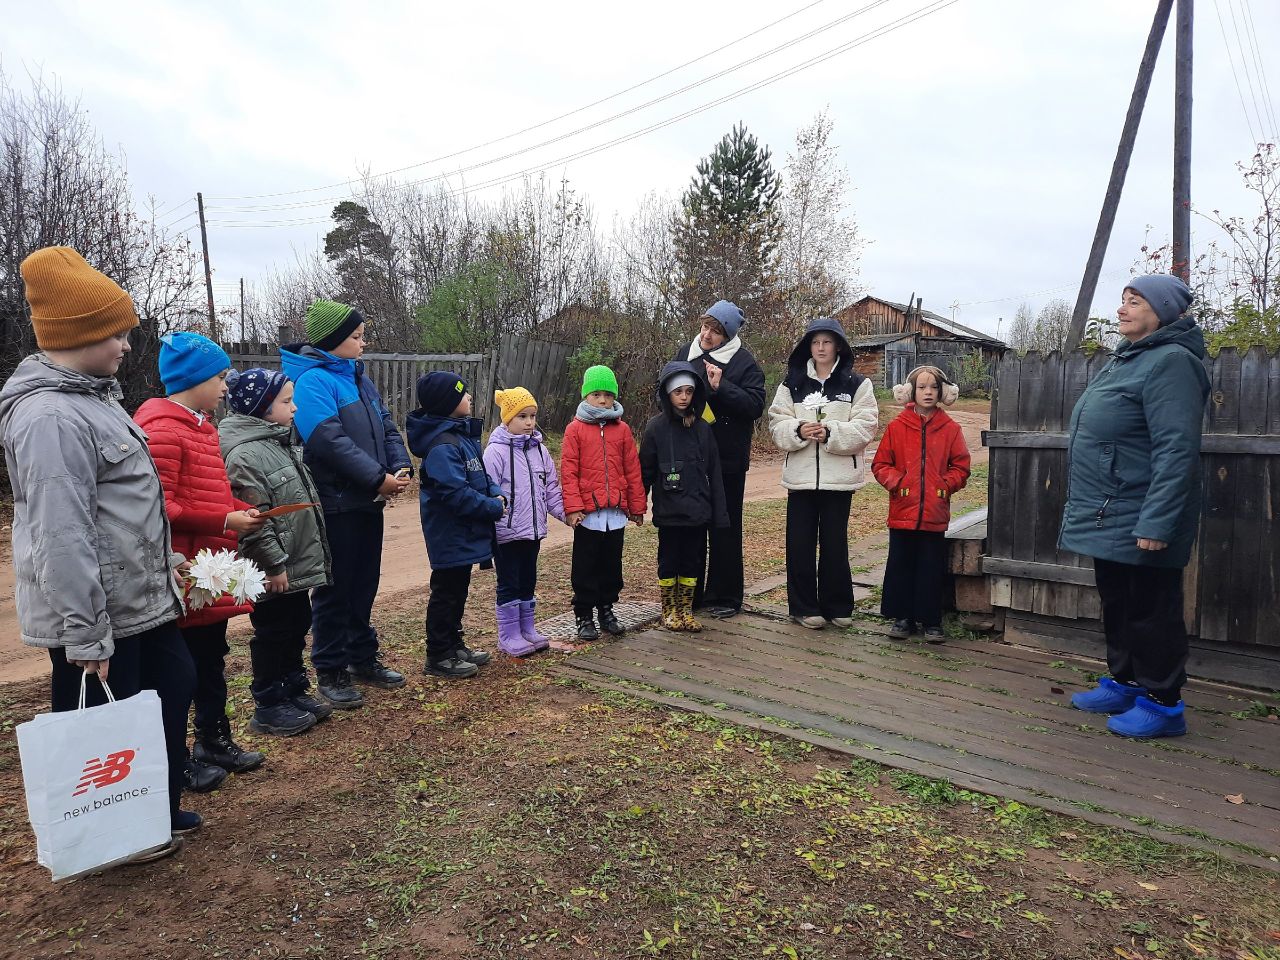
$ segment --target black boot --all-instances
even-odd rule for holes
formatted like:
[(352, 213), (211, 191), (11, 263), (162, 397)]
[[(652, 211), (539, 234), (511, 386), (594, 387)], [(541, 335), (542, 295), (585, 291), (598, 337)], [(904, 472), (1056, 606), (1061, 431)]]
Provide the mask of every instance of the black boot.
[(315, 725), (317, 718), (311, 713), (298, 707), (289, 698), (270, 706), (257, 706), (249, 727), (256, 732), (286, 737), (301, 733)]
[(206, 793), (211, 792), (219, 787), (228, 775), (228, 771), (222, 767), (198, 761), (192, 758), (188, 758), (184, 766), (184, 785), (186, 790), (195, 793)]
[(336, 670), (317, 670), (318, 693), (336, 709), (349, 710), (364, 706), (363, 696), (353, 683), (350, 673), (345, 668)]
[(914, 630), (915, 626), (912, 620), (906, 619), (899, 619), (894, 622), (888, 634), (891, 638), (900, 639), (906, 639), (910, 637)]
[(617, 618), (610, 603), (598, 608), (598, 616), (600, 628), (611, 635), (616, 636), (620, 636), (625, 632), (624, 628)]
[(216, 721), (213, 729), (197, 731), (195, 746), (192, 753), (194, 759), (201, 762), (218, 766), (230, 772), (239, 773), (251, 770), (261, 765), (265, 758), (264, 754), (260, 752), (243, 750), (232, 738), (229, 719), (224, 716)]
[(286, 697), (298, 709), (312, 714), (317, 721), (324, 720), (332, 714), (333, 708), (330, 704), (314, 697), (309, 694), (310, 684), (305, 668), (293, 672), (286, 676), (283, 682)]
[(456, 652), (441, 660), (428, 660), (424, 666), (424, 674), (432, 675), (448, 679), (461, 679), (473, 677), (479, 672), (479, 668), (475, 663), (456, 658)]
[(585, 616), (581, 615), (575, 615), (577, 631), (576, 637), (579, 642), (589, 642), (599, 640), (599, 633), (593, 620), (592, 616), (589, 614)]
[(404, 686), (406, 681), (403, 675), (385, 666), (381, 658), (381, 653), (377, 653), (370, 659), (358, 664), (353, 664), (347, 668), (350, 675), (359, 682), (383, 689), (394, 689)]
[(486, 665), (491, 661), (491, 656), (488, 652), (479, 650), (474, 650), (464, 644), (453, 650), (452, 659), (468, 662), (478, 667)]

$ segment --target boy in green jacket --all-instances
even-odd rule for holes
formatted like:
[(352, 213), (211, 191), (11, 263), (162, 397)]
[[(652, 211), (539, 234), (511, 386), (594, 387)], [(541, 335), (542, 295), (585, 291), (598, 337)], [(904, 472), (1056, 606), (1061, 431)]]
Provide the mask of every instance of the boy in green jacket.
[(332, 706), (310, 696), (303, 655), (312, 620), (309, 589), (331, 583), (331, 561), (317, 489), (303, 459), (303, 449), (294, 427), (293, 385), (282, 372), (256, 368), (228, 374), (227, 402), (233, 413), (220, 423), (221, 448), (234, 495), (264, 512), (276, 508), (305, 504), (304, 508), (273, 517), (258, 530), (241, 536), (239, 550), (267, 573), (267, 590), (250, 615), (255, 633), (250, 643), (255, 713), (250, 725), (256, 732), (287, 736), (303, 732), (332, 713)]

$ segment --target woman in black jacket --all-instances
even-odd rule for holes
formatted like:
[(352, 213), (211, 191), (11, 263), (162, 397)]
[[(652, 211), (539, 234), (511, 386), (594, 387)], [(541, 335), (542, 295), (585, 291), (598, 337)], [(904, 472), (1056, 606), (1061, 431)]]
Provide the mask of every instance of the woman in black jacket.
[(691, 362), (708, 385), (707, 404), (711, 414), (711, 427), (720, 457), (729, 527), (710, 530), (705, 586), (700, 570), (694, 605), (721, 619), (738, 613), (744, 600), (743, 541), (742, 520), (744, 495), (754, 426), (766, 409), (765, 376), (754, 356), (743, 345), (738, 333), (745, 319), (741, 308), (723, 299), (708, 309), (701, 319), (700, 332), (689, 345), (681, 348), (674, 359)]
[(663, 368), (657, 388), (661, 411), (647, 423), (640, 448), (641, 473), (646, 492), (653, 490), (653, 523), (659, 530), (658, 567), (664, 626), (672, 630), (696, 632), (703, 628), (692, 614), (694, 591), (703, 558), (703, 548), (708, 528), (724, 529), (729, 523), (721, 474), (720, 455), (709, 425), (701, 418), (706, 405), (706, 386), (696, 366), (684, 361), (672, 361)]

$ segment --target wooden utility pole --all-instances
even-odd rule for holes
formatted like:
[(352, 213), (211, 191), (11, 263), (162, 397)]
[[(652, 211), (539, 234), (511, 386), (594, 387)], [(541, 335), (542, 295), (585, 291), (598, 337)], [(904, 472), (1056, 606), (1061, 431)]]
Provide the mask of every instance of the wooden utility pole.
[(1065, 346), (1068, 351), (1076, 348), (1081, 343), (1111, 233), (1150, 83), (1174, 0), (1159, 0), (1136, 79), (1098, 223), (1068, 332)]
[(240, 340), (243, 345), (246, 339), (245, 293), (244, 292), (244, 279), (240, 278), (239, 284), (240, 296)]
[(1172, 216), (1172, 271), (1186, 283), (1190, 282), (1190, 259), (1191, 180), (1193, 37), (1194, 0), (1177, 0), (1175, 89), (1173, 203)]
[(210, 338), (219, 343), (219, 337), (214, 302), (206, 224), (202, 193), (198, 192), (197, 197), (198, 212), (203, 254), (207, 300), (207, 312), (210, 329)]

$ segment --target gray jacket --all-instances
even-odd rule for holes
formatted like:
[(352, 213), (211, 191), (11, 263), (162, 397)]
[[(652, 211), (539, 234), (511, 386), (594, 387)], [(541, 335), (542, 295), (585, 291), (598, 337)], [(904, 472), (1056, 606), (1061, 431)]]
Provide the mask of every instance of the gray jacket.
[(182, 596), (173, 575), (169, 528), (160, 481), (143, 432), (121, 408), (116, 380), (94, 378), (54, 364), (42, 353), (24, 358), (0, 391), (0, 434), (14, 499), (13, 556), (16, 578), (16, 607), (24, 644), (64, 648), (68, 660), (102, 660), (114, 655), (114, 638), (135, 635), (180, 617)]

